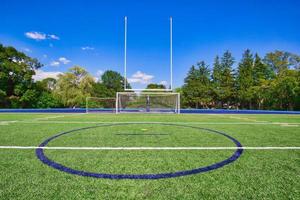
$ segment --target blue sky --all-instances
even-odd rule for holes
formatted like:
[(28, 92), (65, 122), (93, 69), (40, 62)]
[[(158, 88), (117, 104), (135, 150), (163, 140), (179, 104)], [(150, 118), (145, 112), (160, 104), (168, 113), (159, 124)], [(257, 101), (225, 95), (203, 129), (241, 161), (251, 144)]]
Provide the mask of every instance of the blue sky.
[(300, 54), (300, 1), (292, 0), (268, 0), (262, 1), (256, 0), (242, 1), (236, 0), (186, 1), (99, 1), (55, 1), (25, 1), (1, 0), (0, 25), (0, 43), (13, 46), (31, 56), (39, 59), (45, 65), (39, 72), (39, 77), (53, 76), (60, 72), (64, 72), (73, 65), (79, 65), (84, 67), (95, 77), (108, 69), (116, 70), (123, 74), (124, 28), (124, 16), (128, 16), (128, 77), (137, 83), (132, 83), (134, 87), (143, 88), (149, 82), (169, 82), (169, 16), (173, 17), (174, 86), (180, 86), (191, 65), (203, 59), (211, 66), (215, 55), (220, 55), (226, 50), (230, 50), (238, 61), (243, 51), (248, 48), (262, 56), (267, 52), (277, 50), (284, 50)]

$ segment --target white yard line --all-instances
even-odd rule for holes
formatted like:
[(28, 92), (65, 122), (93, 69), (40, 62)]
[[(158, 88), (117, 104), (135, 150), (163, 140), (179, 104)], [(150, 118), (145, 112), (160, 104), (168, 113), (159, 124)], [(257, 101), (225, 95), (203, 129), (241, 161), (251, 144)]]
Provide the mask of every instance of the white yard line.
[(34, 121), (37, 120), (37, 121), (41, 120), (45, 120), (59, 118), (66, 117), (63, 115), (60, 115), (56, 116), (50, 116), (38, 118), (31, 119)]
[(290, 147), (285, 146), (279, 147), (272, 146), (266, 147), (46, 147), (26, 146), (0, 146), (0, 149), (39, 149), (60, 150), (234, 150), (238, 149), (257, 150), (300, 150), (300, 147), (296, 147), (288, 146)]
[(134, 121), (130, 122), (110, 122), (90, 121), (51, 121), (47, 120), (49, 121), (15, 121), (13, 122), (21, 123), (38, 124), (38, 123), (42, 124), (43, 123), (48, 124), (46, 123), (53, 124), (193, 124), (198, 125), (196, 124), (203, 125), (287, 125), (300, 125), (300, 123), (296, 123), (278, 122), (166, 122), (143, 122), (139, 121), (139, 122)]

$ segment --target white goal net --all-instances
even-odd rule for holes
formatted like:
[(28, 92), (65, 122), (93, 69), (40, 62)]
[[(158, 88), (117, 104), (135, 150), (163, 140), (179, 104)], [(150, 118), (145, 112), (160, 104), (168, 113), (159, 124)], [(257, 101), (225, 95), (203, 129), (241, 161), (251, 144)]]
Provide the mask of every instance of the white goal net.
[(116, 109), (116, 98), (107, 98), (91, 97), (87, 97), (86, 100), (86, 113), (102, 112), (115, 113)]
[(180, 113), (180, 94), (178, 93), (162, 92), (118, 92), (116, 96), (116, 113), (133, 112), (137, 112), (168, 113)]

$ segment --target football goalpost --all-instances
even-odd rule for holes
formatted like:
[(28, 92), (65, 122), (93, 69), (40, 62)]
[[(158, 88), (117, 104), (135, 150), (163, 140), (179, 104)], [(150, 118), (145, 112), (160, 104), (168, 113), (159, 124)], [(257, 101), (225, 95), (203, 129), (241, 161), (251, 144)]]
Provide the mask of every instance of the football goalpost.
[(118, 92), (116, 96), (116, 113), (132, 113), (136, 112), (143, 113), (175, 113), (180, 114), (180, 93), (162, 92)]
[(116, 94), (116, 98), (110, 98), (88, 97), (86, 99), (86, 113), (175, 113), (180, 114), (180, 93), (164, 92), (119, 92)]
[(180, 114), (180, 94), (172, 92), (173, 90), (173, 53), (172, 40), (173, 42), (172, 33), (172, 25), (173, 21), (171, 16), (170, 19), (170, 58), (169, 60), (170, 64), (169, 68), (170, 72), (170, 87), (163, 89), (153, 89), (127, 88), (127, 30), (128, 18), (125, 16), (124, 23), (124, 76), (125, 81), (124, 86), (124, 92), (117, 92), (115, 98), (106, 98), (90, 97), (86, 98), (86, 113), (97, 112), (129, 113), (175, 113)]
[(86, 113), (99, 113), (97, 112), (106, 113), (115, 113), (116, 111), (116, 106), (115, 108), (116, 102), (116, 98), (107, 98), (91, 97), (87, 97), (86, 100)]

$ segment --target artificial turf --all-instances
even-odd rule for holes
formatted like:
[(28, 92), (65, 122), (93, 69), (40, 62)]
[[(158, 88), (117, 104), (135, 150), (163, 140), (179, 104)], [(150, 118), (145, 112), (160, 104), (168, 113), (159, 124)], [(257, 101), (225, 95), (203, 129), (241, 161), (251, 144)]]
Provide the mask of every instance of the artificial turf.
[[(121, 180), (99, 179), (74, 175), (51, 168), (38, 160), (33, 149), (24, 150), (16, 149), (0, 149), (0, 199), (300, 199), (300, 150), (245, 150), (239, 159), (221, 168), (204, 173), (172, 178), (153, 180)], [(239, 141), (243, 146), (250, 147), (279, 146), (289, 146), (300, 147), (300, 115), (199, 115), (139, 114), (0, 114), (0, 146), (37, 146), (48, 138), (56, 134), (75, 129), (94, 126), (94, 128), (75, 131), (61, 136), (51, 141), (47, 146), (54, 147), (176, 147), (235, 147), (234, 143), (226, 137), (199, 128), (210, 129), (226, 133)], [(223, 160), (231, 156), (235, 150), (90, 150), (58, 150), (48, 149), (44, 151), (48, 158), (73, 169), (99, 173), (124, 174), (137, 174), (166, 173), (203, 167)], [(154, 122), (149, 124), (144, 124), (140, 122)], [(128, 124), (123, 122), (133, 122)]]

